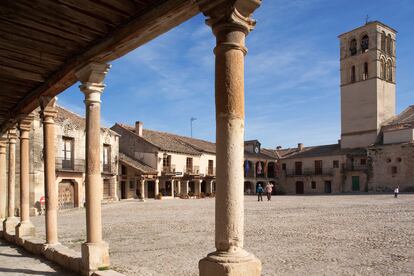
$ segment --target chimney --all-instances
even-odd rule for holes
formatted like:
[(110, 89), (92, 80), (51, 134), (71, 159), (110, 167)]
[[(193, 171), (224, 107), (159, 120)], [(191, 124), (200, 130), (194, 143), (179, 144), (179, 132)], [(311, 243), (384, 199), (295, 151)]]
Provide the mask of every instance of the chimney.
[(142, 137), (143, 133), (143, 123), (139, 121), (136, 121), (135, 126), (135, 132), (138, 136)]
[(304, 143), (298, 143), (298, 150), (301, 151), (302, 151), (304, 147), (303, 144)]

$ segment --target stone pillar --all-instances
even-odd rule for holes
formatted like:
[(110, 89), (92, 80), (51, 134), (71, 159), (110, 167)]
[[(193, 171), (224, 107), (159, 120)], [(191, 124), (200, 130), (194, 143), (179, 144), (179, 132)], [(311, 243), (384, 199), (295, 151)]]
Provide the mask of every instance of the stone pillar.
[(146, 180), (142, 179), (140, 181), (140, 188), (141, 198), (139, 198), (143, 201), (145, 201), (145, 181)]
[(252, 254), (247, 252), (243, 249), (244, 237), (244, 203), (243, 188), (244, 176), (243, 171), (244, 149), (244, 57), (247, 52), (245, 45), (245, 37), (253, 28), (255, 23), (251, 16), (255, 9), (261, 4), (261, 0), (235, 0), (216, 5), (200, 4), (201, 11), (208, 17), (207, 24), (211, 26), (216, 39), (216, 47), (214, 51), (216, 58), (215, 72), (216, 128), (217, 168), (216, 177), (217, 185), (215, 211), (215, 243), (216, 251), (210, 254), (199, 262), (200, 276), (215, 275), (244, 275), (255, 276), (261, 275), (261, 262)]
[(46, 245), (54, 245), (58, 243), (57, 224), (58, 198), (58, 187), (55, 182), (56, 181), (55, 170), (55, 130), (54, 119), (57, 115), (56, 104), (56, 98), (45, 97), (41, 97), (40, 102), (41, 110), (40, 115), (42, 119), (43, 127), (44, 163), (44, 181), (46, 212), (45, 217), (46, 231)]
[(174, 199), (174, 189), (175, 191), (174, 186), (174, 179), (171, 179), (171, 195)]
[(103, 81), (110, 67), (108, 64), (92, 62), (75, 73), (81, 83), (80, 88), (85, 95), (86, 121), (86, 132), (85, 155), (86, 162), (85, 185), (85, 189), (87, 240), (82, 246), (82, 261), (81, 268), (82, 274), (87, 274), (100, 268), (109, 266), (109, 248), (107, 243), (102, 240), (102, 230), (101, 203), (103, 195), (103, 184), (101, 174), (100, 158), (101, 156), (100, 150), (101, 146), (100, 137), (100, 117), (101, 95), (105, 87)]
[(3, 232), (10, 236), (15, 234), (15, 228), (19, 221), (17, 217), (15, 217), (15, 169), (16, 155), (15, 157), (16, 151), (16, 141), (17, 137), (15, 128), (13, 128), (8, 131), (9, 154), (8, 167), (9, 167), (8, 174), (8, 206), (7, 219), (3, 223)]
[(159, 193), (159, 179), (156, 179), (155, 182), (155, 198), (157, 198), (157, 196)]
[(177, 182), (177, 195), (180, 196), (181, 194), (181, 181), (180, 180), (176, 180)]
[(6, 218), (7, 210), (7, 172), (6, 165), (7, 167), (6, 154), (6, 145), (7, 141), (6, 138), (1, 138), (0, 136), (0, 220), (1, 224)]
[(207, 184), (206, 190), (207, 188), (207, 193), (213, 193), (213, 180), (208, 180), (210, 181), (206, 181), (206, 186)]
[(29, 184), (29, 134), (34, 116), (30, 114), (21, 119), (18, 126), (20, 133), (20, 223), (16, 227), (16, 238), (18, 243), (21, 243), (24, 237), (30, 237), (35, 235), (35, 226), (31, 223), (29, 215), (29, 191), (30, 193)]

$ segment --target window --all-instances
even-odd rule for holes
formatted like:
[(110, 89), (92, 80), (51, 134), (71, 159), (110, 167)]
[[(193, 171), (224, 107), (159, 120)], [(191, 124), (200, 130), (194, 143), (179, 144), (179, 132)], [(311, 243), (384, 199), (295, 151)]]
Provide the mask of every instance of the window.
[(351, 69), (351, 81), (352, 83), (356, 81), (356, 73), (355, 66), (352, 66)]
[(302, 162), (295, 162), (295, 175), (302, 175)]
[(366, 164), (366, 159), (361, 159), (360, 161), (360, 165), (365, 166)]
[(121, 174), (123, 175), (127, 175), (127, 170), (126, 166), (122, 165), (121, 166)]
[(110, 180), (108, 179), (104, 179), (103, 182), (103, 195), (104, 199), (106, 197), (110, 197), (111, 195), (110, 184)]
[(193, 167), (193, 158), (187, 158), (186, 161), (186, 170), (188, 173), (192, 173)]
[(392, 77), (393, 73), (392, 62), (389, 60), (387, 63), (387, 67), (386, 65), (387, 71), (387, 80), (391, 82), (393, 79), (393, 75)]
[(73, 150), (74, 140), (73, 138), (63, 137), (63, 154), (62, 165), (62, 169), (73, 169)]
[(386, 64), (384, 59), (381, 59), (380, 77), (385, 80), (386, 78)]
[(170, 168), (171, 166), (171, 155), (164, 155), (163, 158), (163, 167), (166, 168)]
[(350, 50), (349, 48), (351, 56), (356, 55), (357, 51), (357, 43), (356, 39), (352, 39), (350, 42)]
[(368, 35), (364, 35), (361, 40), (361, 48), (362, 52), (366, 52), (368, 50), (369, 46), (369, 39)]
[(363, 74), (362, 79), (365, 80), (369, 79), (368, 78), (368, 63), (366, 62), (364, 63)]
[(316, 182), (314, 181), (311, 182), (311, 187), (312, 189), (316, 189)]
[(111, 170), (111, 146), (109, 145), (103, 145), (103, 171), (106, 172), (110, 172)]
[(282, 170), (285, 171), (287, 170), (286, 165), (286, 163), (282, 163)]
[(334, 160), (333, 163), (333, 168), (339, 168), (339, 161), (338, 160)]
[(134, 190), (134, 181), (130, 180), (132, 181), (129, 181), (129, 188), (130, 190)]
[(392, 166), (391, 168), (391, 172), (393, 175), (397, 174), (397, 170), (398, 171), (396, 166)]
[(315, 174), (318, 175), (322, 175), (323, 171), (322, 166), (322, 160), (315, 160)]
[(214, 175), (214, 160), (208, 160), (208, 175)]
[(386, 39), (386, 46), (387, 50), (386, 50), (389, 55), (393, 54), (392, 53), (393, 48), (392, 45), (392, 39), (390, 34), (389, 33)]
[(385, 45), (386, 43), (386, 36), (385, 32), (382, 32), (381, 39), (381, 50), (385, 51), (386, 49)]

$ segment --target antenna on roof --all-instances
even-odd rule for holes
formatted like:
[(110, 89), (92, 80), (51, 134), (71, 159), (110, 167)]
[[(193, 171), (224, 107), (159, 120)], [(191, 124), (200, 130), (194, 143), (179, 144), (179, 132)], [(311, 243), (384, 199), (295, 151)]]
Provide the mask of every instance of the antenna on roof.
[(368, 14), (367, 13), (365, 20), (365, 24), (367, 24), (371, 21), (369, 21), (370, 18)]
[(191, 117), (190, 119), (190, 123), (191, 135), (191, 139), (193, 136), (193, 129), (192, 125), (193, 121), (197, 120), (197, 118)]

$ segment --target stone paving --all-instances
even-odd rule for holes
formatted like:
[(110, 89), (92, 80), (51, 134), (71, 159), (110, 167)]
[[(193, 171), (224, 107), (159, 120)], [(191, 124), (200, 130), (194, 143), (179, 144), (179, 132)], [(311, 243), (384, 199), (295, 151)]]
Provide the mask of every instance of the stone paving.
[[(391, 195), (336, 195), (334, 196), (278, 196), (269, 201), (257, 202), (256, 197), (245, 197), (246, 208), (245, 248), (256, 255), (263, 263), (263, 275), (414, 275), (414, 195), (401, 195), (397, 200)], [(214, 199), (165, 199), (160, 201), (150, 200), (145, 202), (131, 201), (103, 205), (104, 240), (109, 242), (112, 266), (115, 270), (130, 275), (198, 275), (198, 260), (214, 249)], [(78, 251), (85, 238), (85, 214), (82, 210), (63, 211), (59, 213), (59, 238), (62, 243)], [(40, 237), (44, 236), (44, 217), (35, 217), (33, 221)]]
[(30, 254), (23, 250), (0, 239), (0, 275), (8, 276), (33, 275), (45, 275), (68, 276), (74, 276), (76, 275), (63, 271), (61, 268), (46, 260)]

